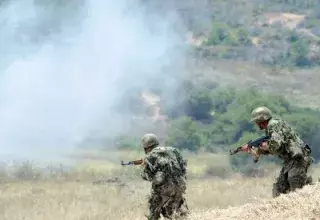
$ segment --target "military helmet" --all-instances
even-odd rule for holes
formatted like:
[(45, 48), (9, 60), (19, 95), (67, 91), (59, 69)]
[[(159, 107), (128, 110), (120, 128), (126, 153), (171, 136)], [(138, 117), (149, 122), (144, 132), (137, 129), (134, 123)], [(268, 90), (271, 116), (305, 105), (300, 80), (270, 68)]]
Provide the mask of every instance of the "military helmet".
[(269, 120), (272, 116), (271, 110), (268, 108), (264, 106), (261, 106), (256, 108), (252, 111), (251, 116), (251, 121), (258, 121), (256, 122), (262, 121)]
[(143, 148), (147, 148), (159, 145), (159, 143), (158, 139), (156, 135), (151, 133), (147, 133), (149, 134), (145, 134), (141, 139), (141, 145)]

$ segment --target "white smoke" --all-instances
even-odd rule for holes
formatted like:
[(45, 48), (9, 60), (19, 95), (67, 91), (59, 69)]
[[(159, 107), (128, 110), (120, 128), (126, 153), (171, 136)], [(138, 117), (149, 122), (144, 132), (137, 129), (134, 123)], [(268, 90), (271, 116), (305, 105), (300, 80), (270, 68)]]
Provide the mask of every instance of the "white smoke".
[[(154, 16), (149, 22), (144, 13), (145, 9), (136, 7), (134, 1), (122, 0), (113, 1), (107, 0), (90, 0), (83, 6), (82, 17), (76, 22), (76, 26), (62, 25), (60, 31), (45, 35), (39, 31), (39, 27), (48, 27), (42, 24), (49, 20), (45, 7), (36, 7), (32, 1), (24, 0), (16, 1), (12, 0), (1, 8), (0, 19), (0, 45), (0, 151), (2, 155), (32, 157), (36, 155), (45, 156), (42, 152), (49, 152), (46, 156), (72, 148), (76, 142), (82, 139), (95, 127), (104, 126), (112, 129), (117, 125), (117, 121), (113, 118), (112, 106), (126, 89), (135, 86), (144, 86), (150, 78), (157, 77), (170, 79), (170, 75), (164, 75), (162, 69), (166, 65), (178, 61), (179, 57), (169, 53), (170, 49), (181, 44), (181, 40), (171, 24), (174, 19), (167, 19)], [(101, 125), (101, 121), (109, 123)]]

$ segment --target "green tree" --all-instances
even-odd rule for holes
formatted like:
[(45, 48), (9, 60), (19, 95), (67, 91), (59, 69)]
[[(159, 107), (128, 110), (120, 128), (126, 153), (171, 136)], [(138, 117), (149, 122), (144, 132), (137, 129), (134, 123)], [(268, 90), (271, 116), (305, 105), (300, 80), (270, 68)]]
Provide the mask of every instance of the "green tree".
[(205, 142), (204, 137), (201, 133), (197, 131), (197, 126), (195, 122), (190, 118), (186, 116), (182, 117), (174, 120), (170, 123), (169, 128), (168, 136), (166, 142), (165, 140), (166, 145), (169, 145), (175, 147), (179, 149), (186, 149), (192, 151), (197, 151), (204, 143)]
[[(211, 89), (208, 88), (202, 85), (204, 84), (198, 85), (191, 82), (185, 81), (175, 92), (175, 97), (174, 97), (168, 101), (172, 101), (170, 102), (163, 101), (164, 108), (163, 110), (166, 115), (173, 119), (178, 118), (182, 116), (187, 116), (195, 120), (204, 121), (202, 122), (210, 123), (212, 118), (213, 102), (211, 95)], [(211, 84), (207, 84), (207, 86), (211, 87)]]
[(212, 116), (211, 113), (213, 109), (213, 101), (210, 95), (210, 92), (206, 89), (200, 88), (196, 88), (191, 91), (186, 100), (185, 104), (186, 110), (186, 114), (190, 117), (195, 120), (210, 122)]
[[(214, 115), (213, 120), (211, 134), (215, 139), (217, 144), (230, 144), (236, 142), (242, 135), (245, 131), (251, 132), (255, 131), (254, 125), (249, 121), (251, 112), (255, 107), (262, 105), (268, 106), (275, 114), (281, 115), (292, 111), (292, 107), (287, 100), (280, 96), (267, 94), (251, 89), (248, 90), (237, 91), (236, 93), (231, 92), (224, 96), (213, 96), (216, 98), (214, 102), (219, 104), (213, 106), (221, 109), (217, 111), (214, 107), (214, 111), (220, 113)], [(224, 97), (228, 97), (228, 101), (224, 103), (226, 105), (222, 105)], [(224, 94), (219, 91), (218, 94)], [(218, 99), (221, 98), (222, 100)]]
[(303, 39), (299, 39), (292, 44), (291, 52), (291, 56), (295, 65), (299, 67), (310, 66), (311, 64), (307, 56), (309, 51), (309, 46), (307, 40)]
[(230, 27), (227, 24), (218, 22), (213, 22), (212, 27), (209, 38), (208, 39), (206, 43), (208, 45), (220, 45), (218, 44), (232, 45), (234, 46), (238, 44), (237, 39), (237, 37), (235, 31)]
[(136, 148), (138, 147), (140, 143), (140, 139), (136, 137), (128, 135), (119, 135), (115, 137), (114, 138), (113, 143), (114, 141), (114, 146), (118, 148), (119, 149), (131, 149)]
[(249, 37), (249, 34), (247, 30), (243, 28), (239, 28), (237, 31), (237, 42), (242, 45), (251, 45), (252, 42), (251, 41)]
[(236, 91), (233, 87), (230, 87), (226, 88), (222, 88), (224, 89), (219, 88), (212, 94), (213, 104), (213, 108), (215, 113), (223, 113), (227, 111), (227, 106), (234, 101), (234, 100), (236, 96)]

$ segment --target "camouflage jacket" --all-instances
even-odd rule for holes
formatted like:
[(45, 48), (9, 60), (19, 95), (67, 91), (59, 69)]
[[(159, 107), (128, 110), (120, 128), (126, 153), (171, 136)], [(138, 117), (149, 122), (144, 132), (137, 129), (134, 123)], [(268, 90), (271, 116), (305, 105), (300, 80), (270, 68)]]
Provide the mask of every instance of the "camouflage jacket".
[(297, 133), (288, 123), (281, 119), (274, 119), (272, 118), (269, 122), (266, 131), (266, 135), (270, 136), (268, 143), (270, 151), (273, 155), (277, 155), (281, 159), (285, 161), (289, 161), (293, 159), (305, 156), (304, 147), (305, 145)]
[(176, 184), (180, 184), (186, 180), (187, 166), (187, 162), (183, 158), (179, 152), (179, 151), (172, 147), (167, 147), (159, 146), (150, 151), (146, 156), (144, 160), (144, 167), (141, 175), (143, 179), (152, 182), (153, 185), (161, 185), (170, 180), (171, 181)]

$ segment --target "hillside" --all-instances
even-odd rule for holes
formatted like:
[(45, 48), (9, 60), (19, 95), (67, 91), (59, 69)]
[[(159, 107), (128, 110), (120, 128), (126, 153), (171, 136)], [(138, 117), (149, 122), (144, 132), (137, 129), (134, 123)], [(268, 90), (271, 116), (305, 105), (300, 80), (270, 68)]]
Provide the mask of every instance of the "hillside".
[(320, 80), (320, 56), (320, 4), (316, 1), (285, 1), (277, 0), (255, 1), (231, 0), (227, 1), (200, 1), (191, 6), (187, 4), (182, 6), (184, 13), (189, 15), (189, 31), (186, 35), (186, 42), (194, 49), (188, 62), (186, 70), (190, 77), (199, 78), (203, 82), (212, 81), (219, 84), (233, 86), (237, 88), (247, 88), (251, 87), (271, 93), (281, 94), (300, 105), (316, 108), (320, 108), (320, 101), (317, 90)]
[[(320, 120), (319, 116), (320, 100), (318, 89), (320, 82), (320, 44), (318, 31), (320, 22), (319, 10), (320, 6), (317, 0), (301, 1), (267, 0), (263, 1), (245, 0), (211, 1), (202, 0), (196, 1), (154, 1), (142, 1), (152, 13), (164, 16), (174, 12), (181, 16), (174, 24), (180, 34), (184, 37), (187, 47), (186, 54), (181, 61), (178, 56), (160, 72), (164, 75), (168, 74), (172, 80), (176, 80), (176, 84), (170, 88), (168, 79), (158, 80), (149, 80), (147, 85), (130, 98), (123, 100), (122, 107), (126, 103), (134, 103), (138, 107), (131, 111), (134, 115), (132, 132), (124, 132), (126, 136), (135, 136), (141, 130), (157, 133), (168, 144), (183, 149), (195, 151), (199, 149), (207, 149), (215, 152), (240, 144), (261, 134), (252, 124), (248, 123), (249, 114), (256, 105), (267, 105), (278, 115), (288, 120), (298, 131), (304, 140), (314, 146), (313, 155), (318, 159), (319, 125)], [(130, 137), (122, 141), (123, 146), (137, 146), (137, 142)], [(149, 101), (145, 91), (151, 96), (158, 102)], [(149, 122), (153, 124), (139, 129), (141, 124)], [(145, 112), (152, 117), (145, 117)], [(311, 107), (314, 111), (307, 109)]]
[(262, 65), (245, 62), (226, 60), (222, 60), (218, 62), (214, 60), (203, 60), (190, 61), (186, 73), (193, 78), (197, 79), (202, 82), (214, 82), (224, 86), (231, 86), (235, 88), (241, 88), (245, 89), (249, 88), (253, 88), (270, 93), (276, 94), (280, 94), (300, 106), (309, 107), (320, 109), (320, 98), (318, 94), (318, 86), (320, 82), (320, 68), (318, 67), (310, 69), (299, 69), (291, 70), (288, 68), (267, 67)]
[(181, 21), (176, 21), (178, 26), (183, 23), (185, 27), (181, 33), (184, 37), (186, 44), (190, 46), (189, 53), (182, 71), (185, 78), (197, 79), (199, 78), (206, 82), (210, 81), (219, 84), (237, 87), (253, 87), (264, 91), (281, 94), (302, 106), (320, 108), (320, 102), (317, 88), (320, 81), (319, 75), (320, 71), (320, 6), (317, 0), (299, 0), (295, 1), (273, 0), (258, 1), (252, 0), (247, 1), (241, 0), (215, 1), (211, 0), (187, 1), (154, 1), (143, 1), (153, 13), (164, 15), (174, 12), (180, 15)]

